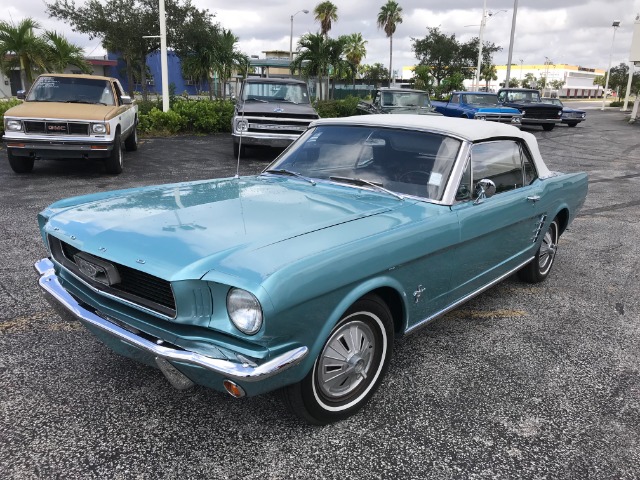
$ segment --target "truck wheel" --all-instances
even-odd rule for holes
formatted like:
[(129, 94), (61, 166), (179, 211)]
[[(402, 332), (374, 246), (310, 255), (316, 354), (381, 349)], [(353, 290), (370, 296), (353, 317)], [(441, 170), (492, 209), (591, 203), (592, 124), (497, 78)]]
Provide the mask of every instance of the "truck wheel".
[(7, 153), (10, 166), (12, 170), (16, 173), (28, 173), (32, 171), (34, 166), (34, 157), (21, 157), (13, 155), (8, 149)]
[(556, 124), (543, 124), (542, 127), (544, 131), (552, 131), (554, 129), (555, 125)]
[(123, 169), (123, 157), (121, 137), (119, 132), (116, 132), (113, 148), (109, 157), (105, 160), (105, 164), (106, 172), (110, 174), (120, 174)]
[(132, 131), (125, 141), (124, 144), (126, 151), (136, 151), (138, 147), (137, 124), (137, 119), (136, 121)]

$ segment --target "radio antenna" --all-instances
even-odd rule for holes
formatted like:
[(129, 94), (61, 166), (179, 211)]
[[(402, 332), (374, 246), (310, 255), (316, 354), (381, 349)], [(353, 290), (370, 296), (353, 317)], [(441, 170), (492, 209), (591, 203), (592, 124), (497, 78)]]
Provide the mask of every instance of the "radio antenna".
[[(246, 85), (245, 81), (248, 76), (248, 72), (250, 64), (250, 61), (247, 57), (247, 61), (245, 75), (245, 79), (243, 79), (243, 83), (241, 88), (242, 102), (242, 107), (241, 124), (244, 125), (245, 111), (245, 104), (246, 104), (244, 88)], [(237, 163), (236, 174), (234, 178), (239, 179), (240, 156), (241, 158), (242, 146), (243, 130), (241, 127), (240, 131), (240, 135), (238, 149)], [(248, 130), (248, 124), (247, 127)]]

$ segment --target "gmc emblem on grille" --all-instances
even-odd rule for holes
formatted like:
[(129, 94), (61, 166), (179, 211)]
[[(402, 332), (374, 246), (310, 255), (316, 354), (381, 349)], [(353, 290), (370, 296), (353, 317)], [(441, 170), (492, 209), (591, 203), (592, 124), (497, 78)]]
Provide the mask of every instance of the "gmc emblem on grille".
[(64, 125), (47, 125), (47, 129), (50, 131), (61, 132), (66, 131), (66, 126)]

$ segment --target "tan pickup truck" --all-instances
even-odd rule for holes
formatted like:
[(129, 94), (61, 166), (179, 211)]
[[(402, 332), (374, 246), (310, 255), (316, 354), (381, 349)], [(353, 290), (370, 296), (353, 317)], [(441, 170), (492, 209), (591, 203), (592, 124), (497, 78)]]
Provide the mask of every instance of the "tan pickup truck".
[(3, 138), (11, 168), (17, 173), (27, 173), (32, 171), (35, 159), (67, 159), (71, 158), (98, 159), (104, 162), (107, 173), (121, 174), (123, 166), (123, 148), (130, 152), (137, 149), (137, 125), (138, 117), (137, 106), (124, 92), (118, 80), (108, 77), (88, 75), (58, 74), (47, 74), (38, 77), (26, 95), (22, 104), (7, 110), (4, 116), (5, 134)]

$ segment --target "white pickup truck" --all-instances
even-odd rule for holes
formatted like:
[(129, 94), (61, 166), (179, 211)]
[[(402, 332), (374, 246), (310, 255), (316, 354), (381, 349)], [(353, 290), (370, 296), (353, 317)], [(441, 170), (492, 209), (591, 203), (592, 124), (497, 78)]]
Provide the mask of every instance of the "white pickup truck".
[(126, 95), (118, 80), (109, 77), (67, 74), (46, 74), (38, 77), (26, 95), (22, 104), (7, 110), (4, 116), (4, 143), (12, 170), (17, 173), (27, 173), (32, 171), (35, 159), (66, 159), (73, 158), (96, 159), (103, 161), (107, 172), (113, 174), (121, 174), (123, 166), (123, 148), (130, 152), (137, 149), (137, 134), (138, 108), (130, 97)]

